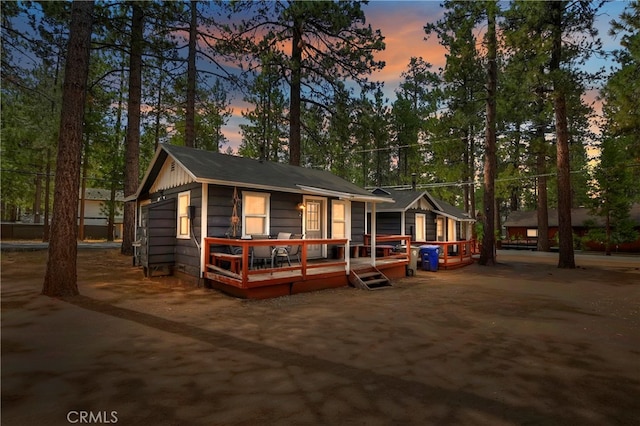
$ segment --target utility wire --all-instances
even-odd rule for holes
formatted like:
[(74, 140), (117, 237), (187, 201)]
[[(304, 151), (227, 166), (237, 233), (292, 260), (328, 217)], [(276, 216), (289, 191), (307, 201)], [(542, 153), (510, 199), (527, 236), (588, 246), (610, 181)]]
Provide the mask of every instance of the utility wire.
[[(440, 187), (457, 187), (481, 185), (481, 182), (471, 181), (462, 182), (458, 181), (456, 182), (443, 182), (429, 183), (416, 185), (416, 189)], [(496, 179), (495, 182), (519, 181), (524, 180), (535, 179), (541, 177), (553, 177), (557, 175), (556, 173), (548, 173), (544, 174), (528, 175), (525, 176)], [(365, 189), (371, 190), (377, 188), (385, 189), (408, 190), (413, 189), (413, 185), (409, 184), (405, 185), (399, 185), (367, 187)], [(587, 170), (574, 170), (569, 172), (572, 174), (578, 174), (587, 173)], [(640, 167), (640, 164), (628, 164), (623, 166), (626, 168), (631, 168)]]

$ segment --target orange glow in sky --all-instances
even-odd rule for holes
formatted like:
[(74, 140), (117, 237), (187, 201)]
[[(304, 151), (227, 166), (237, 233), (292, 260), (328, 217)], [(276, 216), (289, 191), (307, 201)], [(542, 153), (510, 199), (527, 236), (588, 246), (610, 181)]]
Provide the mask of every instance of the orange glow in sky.
[[(402, 79), (401, 74), (406, 71), (411, 57), (421, 57), (432, 65), (431, 71), (436, 72), (445, 66), (447, 51), (440, 44), (436, 35), (430, 35), (427, 41), (424, 25), (428, 23), (434, 23), (445, 15), (439, 1), (388, 1), (374, 0), (363, 6), (366, 19), (366, 25), (370, 25), (373, 30), (380, 29), (386, 44), (385, 50), (376, 54), (375, 59), (385, 61), (385, 68), (369, 76), (369, 80), (384, 82), (385, 97), (392, 103), (395, 99), (395, 91)], [(619, 48), (619, 41), (608, 36), (609, 22), (613, 19), (617, 19), (626, 6), (624, 1), (605, 2), (596, 25), (599, 29), (599, 35), (602, 39), (604, 49), (608, 51)], [(234, 112), (227, 125), (229, 129), (225, 133), (234, 151), (240, 145), (241, 137), (239, 130), (240, 111), (246, 111), (249, 106), (238, 98), (232, 101)], [(582, 97), (589, 103), (595, 100), (596, 111), (600, 112), (600, 103), (596, 98), (597, 91), (591, 90)], [(593, 69), (606, 64), (611, 65), (610, 60), (596, 58), (586, 66)]]

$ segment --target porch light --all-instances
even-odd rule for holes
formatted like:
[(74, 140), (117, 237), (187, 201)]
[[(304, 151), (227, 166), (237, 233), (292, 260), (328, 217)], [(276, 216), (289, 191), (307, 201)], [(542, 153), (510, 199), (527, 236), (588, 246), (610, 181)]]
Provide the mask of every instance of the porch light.
[(305, 205), (302, 203), (298, 203), (297, 205), (297, 209), (301, 211), (303, 211), (305, 209)]

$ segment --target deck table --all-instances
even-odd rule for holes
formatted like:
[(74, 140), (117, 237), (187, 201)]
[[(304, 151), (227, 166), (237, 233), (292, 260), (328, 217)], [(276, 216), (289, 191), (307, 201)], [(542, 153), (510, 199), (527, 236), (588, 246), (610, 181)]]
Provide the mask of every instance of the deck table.
[(222, 267), (221, 262), (230, 262), (230, 271), (236, 274), (240, 273), (240, 266), (242, 258), (242, 254), (232, 254), (219, 252), (211, 253), (211, 263), (218, 267)]

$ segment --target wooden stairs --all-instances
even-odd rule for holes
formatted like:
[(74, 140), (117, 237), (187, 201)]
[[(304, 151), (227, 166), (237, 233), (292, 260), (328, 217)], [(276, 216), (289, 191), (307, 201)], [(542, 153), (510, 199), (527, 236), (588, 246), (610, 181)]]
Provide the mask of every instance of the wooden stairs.
[(349, 275), (349, 281), (354, 287), (365, 290), (375, 290), (393, 287), (390, 280), (381, 272), (377, 269), (372, 267), (366, 270), (351, 271)]

